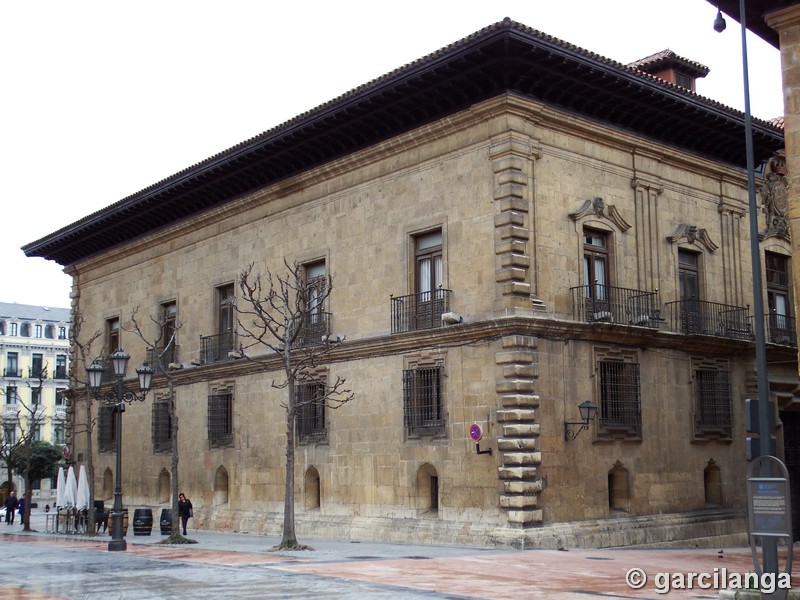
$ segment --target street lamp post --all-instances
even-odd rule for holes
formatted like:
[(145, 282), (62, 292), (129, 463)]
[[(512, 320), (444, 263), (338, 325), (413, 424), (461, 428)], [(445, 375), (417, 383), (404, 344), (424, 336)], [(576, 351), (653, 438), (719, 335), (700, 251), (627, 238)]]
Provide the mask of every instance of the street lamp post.
[(103, 403), (114, 407), (116, 443), (116, 469), (114, 495), (114, 501), (111, 516), (112, 520), (111, 539), (108, 545), (108, 551), (126, 551), (127, 545), (123, 532), (123, 511), (121, 477), (122, 431), (122, 414), (125, 410), (125, 403), (130, 404), (134, 401), (143, 401), (150, 387), (154, 369), (145, 363), (142, 367), (136, 370), (139, 382), (139, 393), (124, 389), (124, 378), (130, 356), (121, 349), (117, 349), (109, 358), (113, 367), (115, 378), (115, 387), (100, 395), (99, 390), (105, 368), (99, 361), (94, 361), (86, 368), (88, 376), (90, 389), (95, 393), (95, 397)]

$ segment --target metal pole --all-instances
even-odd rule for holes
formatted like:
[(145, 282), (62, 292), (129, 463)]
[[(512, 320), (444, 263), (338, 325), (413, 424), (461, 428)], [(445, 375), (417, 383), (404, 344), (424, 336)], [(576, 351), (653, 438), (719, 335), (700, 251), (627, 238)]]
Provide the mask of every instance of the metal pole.
[(109, 542), (108, 547), (108, 551), (125, 551), (127, 547), (126, 541), (123, 536), (123, 512), (121, 478), (121, 473), (122, 463), (121, 459), (122, 445), (122, 416), (123, 396), (124, 392), (123, 385), (123, 376), (117, 376), (116, 389), (115, 419), (116, 425), (116, 477), (114, 493), (114, 502), (112, 512), (112, 538)]
[[(739, 0), (744, 90), (745, 124), (747, 175), (750, 219), (750, 240), (754, 298), (756, 367), (758, 403), (760, 455), (774, 456), (775, 451), (772, 439), (774, 424), (770, 422), (765, 333), (761, 261), (758, 230), (758, 217), (755, 187), (755, 172), (752, 136), (752, 121), (750, 107), (748, 61), (747, 57), (745, 0)], [(777, 542), (775, 538), (762, 538), (763, 552), (763, 572), (778, 574)]]

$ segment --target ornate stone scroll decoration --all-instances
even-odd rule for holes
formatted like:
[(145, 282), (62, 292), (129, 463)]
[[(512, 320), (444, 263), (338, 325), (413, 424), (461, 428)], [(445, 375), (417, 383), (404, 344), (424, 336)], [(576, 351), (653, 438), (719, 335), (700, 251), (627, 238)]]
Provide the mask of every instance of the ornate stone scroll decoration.
[(790, 232), (788, 220), (788, 202), (785, 158), (782, 153), (771, 158), (767, 166), (767, 172), (761, 192), (762, 200), (762, 209), (765, 214), (766, 228), (759, 236), (762, 240), (768, 237), (778, 237), (790, 240)]
[(698, 243), (705, 247), (709, 252), (714, 252), (719, 246), (713, 242), (707, 232), (705, 228), (699, 228), (695, 225), (685, 224), (683, 223), (679, 225), (674, 233), (666, 238), (668, 242), (673, 243), (683, 240), (690, 244)]
[(584, 201), (583, 205), (577, 210), (568, 214), (571, 220), (576, 221), (586, 216), (592, 215), (599, 218), (604, 218), (610, 220), (620, 231), (624, 232), (631, 228), (630, 224), (626, 222), (614, 205), (606, 205), (603, 199), (599, 197), (595, 197)]

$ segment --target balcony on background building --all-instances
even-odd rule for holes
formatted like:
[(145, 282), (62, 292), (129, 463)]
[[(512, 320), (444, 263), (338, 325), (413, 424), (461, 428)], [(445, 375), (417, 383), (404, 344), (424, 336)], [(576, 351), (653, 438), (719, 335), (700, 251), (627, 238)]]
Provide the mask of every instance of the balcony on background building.
[(229, 354), (235, 350), (236, 342), (236, 336), (235, 332), (227, 332), (223, 333), (201, 337), (201, 353), (200, 358), (201, 364), (211, 364), (231, 360)]
[(390, 298), (391, 304), (390, 308), (391, 332), (396, 333), (441, 327), (442, 323), (441, 317), (444, 313), (449, 312), (449, 298), (452, 290), (440, 288), (436, 290), (403, 296)]
[(9, 378), (17, 378), (21, 377), (21, 373), (19, 369), (17, 368), (7, 368), (5, 369), (4, 370), (4, 377)]
[(41, 379), (47, 379), (47, 368), (41, 368), (37, 369), (29, 366), (28, 371), (28, 379), (39, 379), (41, 376)]
[(797, 348), (796, 323), (795, 318), (787, 315), (783, 315), (775, 313), (765, 314), (765, 319), (767, 335), (767, 342)]
[(753, 340), (753, 329), (748, 306), (744, 307), (713, 302), (696, 300), (673, 301), (665, 304), (673, 331), (686, 334), (700, 334), (733, 339), (748, 340)]
[(68, 378), (67, 370), (67, 366), (56, 366), (56, 367), (54, 375), (54, 379), (59, 379), (63, 380)]
[(573, 302), (573, 318), (579, 321), (594, 323), (608, 323), (657, 328), (662, 321), (660, 304), (657, 291), (651, 292), (599, 284), (594, 284), (570, 288)]
[(65, 406), (55, 406), (54, 411), (54, 419), (61, 421), (65, 421), (67, 416), (67, 411)]
[(3, 420), (7, 421), (10, 420), (16, 420), (20, 409), (16, 403), (8, 404), (8, 403), (4, 405), (2, 416)]
[(324, 342), (324, 338), (330, 334), (331, 313), (319, 311), (311, 311), (306, 314), (301, 328), (293, 344), (293, 347), (305, 347), (319, 345)]

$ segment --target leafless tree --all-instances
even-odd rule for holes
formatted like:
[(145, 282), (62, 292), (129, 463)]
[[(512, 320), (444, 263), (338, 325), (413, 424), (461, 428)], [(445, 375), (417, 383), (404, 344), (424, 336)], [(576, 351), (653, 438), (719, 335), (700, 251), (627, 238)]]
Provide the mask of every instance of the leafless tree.
[(134, 309), (131, 314), (131, 323), (130, 330), (147, 346), (148, 358), (157, 375), (164, 377), (166, 381), (166, 402), (168, 406), (168, 416), (171, 451), (170, 477), (172, 505), (171, 515), (172, 519), (171, 534), (167, 539), (167, 543), (195, 543), (181, 535), (178, 507), (179, 481), (179, 463), (178, 440), (179, 423), (175, 399), (175, 377), (170, 365), (175, 362), (177, 354), (177, 334), (182, 325), (175, 320), (175, 315), (162, 311), (159, 315), (149, 317), (155, 328), (156, 334), (152, 337), (146, 336), (137, 318), (138, 309)]
[(44, 382), (47, 377), (47, 364), (44, 364), (39, 372), (31, 372), (27, 384), (31, 392), (30, 401), (25, 401), (21, 396), (17, 397), (17, 408), (16, 420), (20, 430), (20, 435), (17, 449), (21, 456), (20, 463), (15, 466), (22, 474), (25, 485), (25, 500), (24, 511), (21, 517), (24, 531), (31, 531), (29, 518), (32, 498), (31, 471), (31, 466), (33, 450), (33, 442), (38, 440), (42, 425), (48, 420), (44, 411), (42, 393)]
[[(273, 388), (286, 390), (286, 401), (280, 404), (285, 409), (286, 425), (286, 448), (284, 512), (282, 539), (276, 549), (305, 549), (296, 539), (294, 501), (296, 420), (301, 411), (314, 405), (320, 408), (337, 409), (354, 398), (354, 393), (345, 386), (345, 379), (338, 377), (331, 383), (320, 375), (320, 366), (326, 362), (337, 343), (331, 343), (327, 335), (310, 339), (305, 335), (310, 328), (316, 311), (325, 306), (333, 288), (333, 278), (329, 275), (307, 280), (301, 264), (284, 262), (286, 270), (280, 274), (267, 272), (254, 275), (252, 263), (241, 273), (238, 281), (244, 301), (236, 306), (238, 328), (241, 333), (240, 351), (245, 359), (262, 364), (266, 370), (275, 370), (276, 357), (283, 369), (283, 380), (271, 382)], [(312, 383), (314, 395), (298, 395), (298, 386)]]
[[(86, 369), (94, 360), (92, 346), (101, 336), (101, 332), (96, 330), (85, 338), (81, 337), (84, 320), (81, 311), (75, 311), (72, 316), (72, 321), (69, 335), (74, 359), (71, 364), (70, 373), (70, 388), (63, 394), (73, 403), (74, 413), (70, 425), (73, 438), (81, 433), (85, 434), (85, 442), (86, 446), (85, 461), (89, 486), (89, 508), (87, 512), (87, 533), (94, 536), (97, 531), (96, 515), (94, 509), (95, 487), (95, 479), (93, 441), (93, 434), (95, 422), (92, 412), (94, 397), (85, 378)], [(84, 415), (82, 426), (76, 426), (75, 417), (78, 411), (79, 407), (83, 408)], [(116, 349), (107, 349), (105, 353), (107, 355)]]

